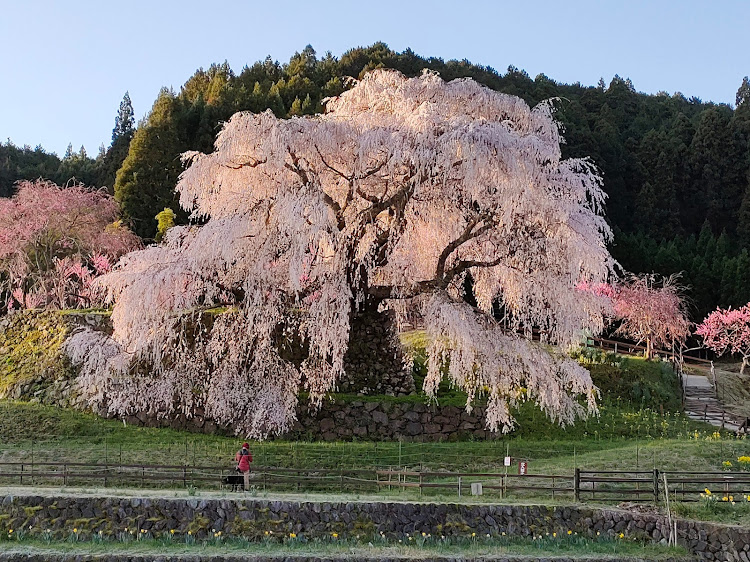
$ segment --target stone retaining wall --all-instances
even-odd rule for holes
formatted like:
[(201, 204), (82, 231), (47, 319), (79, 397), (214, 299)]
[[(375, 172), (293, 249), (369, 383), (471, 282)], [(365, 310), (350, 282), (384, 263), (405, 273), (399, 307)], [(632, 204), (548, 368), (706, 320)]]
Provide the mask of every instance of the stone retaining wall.
[(313, 439), (326, 441), (371, 440), (438, 441), (469, 439), (486, 439), (501, 438), (503, 435), (485, 430), (484, 407), (478, 404), (470, 414), (462, 408), (451, 406), (438, 406), (417, 402), (364, 401), (356, 400), (351, 402), (325, 403), (319, 412), (309, 412), (303, 409), (298, 413), (299, 419), (290, 432), (281, 438), (288, 439), (306, 440)]
[[(298, 411), (298, 420), (289, 432), (278, 437), (287, 440), (341, 441), (362, 440), (385, 441), (393, 440), (416, 441), (437, 441), (477, 439), (482, 440), (503, 438), (502, 434), (490, 432), (485, 429), (484, 406), (476, 405), (471, 414), (456, 406), (437, 406), (418, 402), (376, 401), (354, 400), (343, 402), (324, 402), (320, 410), (311, 412), (302, 404)], [(204, 418), (200, 410), (189, 419), (183, 413), (169, 419), (156, 419), (144, 413), (128, 416), (124, 419), (129, 425), (170, 427), (174, 429), (183, 429), (195, 432), (232, 434), (230, 429), (218, 426), (213, 421)]]
[[(100, 532), (114, 536), (126, 529), (161, 534), (174, 530), (181, 534), (192, 532), (198, 539), (218, 530), (226, 536), (240, 536), (259, 541), (269, 532), (281, 537), (293, 532), (308, 537), (326, 538), (337, 532), (342, 537), (384, 535), (396, 541), (407, 532), (462, 537), (475, 533), (479, 536), (492, 535), (530, 536), (536, 534), (573, 532), (585, 536), (624, 534), (629, 537), (664, 543), (667, 530), (665, 518), (659, 515), (611, 509), (600, 509), (583, 506), (525, 506), (378, 502), (298, 502), (251, 499), (246, 500), (185, 498), (51, 497), (32, 495), (0, 496), (0, 527), (37, 530), (50, 529), (57, 538), (67, 538), (75, 527), (84, 535)], [(735, 561), (750, 562), (750, 528), (680, 520), (678, 524), (678, 542), (704, 560)]]
[[(286, 554), (275, 556), (259, 556), (255, 555), (251, 558), (244, 556), (180, 555), (173, 556), (165, 555), (159, 555), (155, 560), (153, 556), (135, 555), (112, 555), (48, 554), (0, 553), (0, 562), (246, 562), (250, 559), (254, 562), (340, 562), (353, 559), (340, 556), (332, 557), (324, 557), (293, 555)], [(522, 557), (514, 556), (510, 558), (488, 557), (462, 557), (458, 559), (454, 557), (441, 557), (417, 558), (418, 562), (489, 562), (601, 562), (601, 557), (552, 558)], [(416, 559), (405, 557), (380, 557), (372, 556), (364, 557), (357, 555), (357, 562), (408, 562)], [(607, 562), (650, 562), (640, 558), (625, 557), (620, 559), (608, 558)], [(659, 562), (685, 562), (685, 558), (662, 558)]]
[[(345, 402), (325, 402), (319, 411), (310, 411), (302, 405), (298, 412), (298, 420), (289, 432), (278, 437), (287, 440), (343, 441), (360, 440), (387, 441), (392, 440), (417, 441), (449, 441), (473, 439), (482, 440), (503, 438), (502, 434), (486, 431), (484, 420), (484, 406), (478, 404), (470, 414), (457, 406), (438, 406), (417, 402), (374, 401), (354, 400)], [(231, 430), (217, 426), (214, 422), (203, 417), (199, 410), (196, 416), (188, 419), (183, 413), (170, 419), (155, 419), (143, 413), (126, 417), (125, 422), (136, 425), (170, 427), (174, 429), (186, 429), (194, 432), (231, 434)]]

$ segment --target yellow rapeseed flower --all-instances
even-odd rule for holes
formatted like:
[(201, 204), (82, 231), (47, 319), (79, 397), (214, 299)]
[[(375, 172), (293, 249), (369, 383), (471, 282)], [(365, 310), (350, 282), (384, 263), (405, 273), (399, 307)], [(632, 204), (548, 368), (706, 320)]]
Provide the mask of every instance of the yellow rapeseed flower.
[(572, 530), (568, 530), (567, 533), (568, 535), (572, 535)]
[(289, 534), (290, 538), (295, 538), (298, 536), (294, 533), (291, 533)]
[(619, 536), (620, 539), (624, 538), (624, 533), (620, 533)]

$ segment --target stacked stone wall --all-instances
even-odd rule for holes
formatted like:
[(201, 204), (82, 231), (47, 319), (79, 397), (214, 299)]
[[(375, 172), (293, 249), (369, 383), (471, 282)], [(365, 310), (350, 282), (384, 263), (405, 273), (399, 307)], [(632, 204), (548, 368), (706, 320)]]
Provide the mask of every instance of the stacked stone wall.
[[(586, 537), (623, 535), (664, 544), (669, 531), (666, 517), (656, 514), (573, 505), (567, 506), (457, 504), (379, 502), (302, 502), (253, 499), (135, 498), (72, 496), (7, 495), (0, 498), (0, 525), (9, 528), (38, 530), (47, 529), (58, 539), (68, 538), (75, 527), (83, 537), (100, 532), (115, 536), (126, 529), (158, 535), (174, 531), (182, 535), (189, 532), (200, 539), (220, 530), (225, 537), (244, 537), (251, 540), (261, 540), (272, 531), (276, 536), (303, 535), (308, 538), (328, 538), (335, 532), (342, 538), (384, 536), (396, 540), (408, 533), (429, 533), (434, 536), (467, 537), (474, 533), (478, 535), (529, 537), (535, 535), (576, 533)], [(750, 529), (736, 526), (679, 520), (677, 524), (678, 542), (703, 560), (750, 562)]]

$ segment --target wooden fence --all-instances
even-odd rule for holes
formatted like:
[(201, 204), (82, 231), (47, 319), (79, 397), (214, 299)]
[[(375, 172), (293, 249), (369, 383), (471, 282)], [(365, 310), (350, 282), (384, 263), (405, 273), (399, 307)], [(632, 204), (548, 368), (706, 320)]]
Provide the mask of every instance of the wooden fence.
[[(436, 472), (395, 469), (364, 469), (350, 470), (253, 467), (250, 483), (258, 490), (296, 491), (391, 492), (415, 491), (421, 495), (430, 494), (465, 496), (479, 493), (504, 498), (532, 498), (547, 497), (599, 502), (631, 501), (657, 503), (663, 500), (665, 481), (671, 499), (679, 501), (698, 501), (707, 488), (718, 499), (731, 496), (743, 501), (750, 492), (750, 472), (686, 472), (650, 470), (632, 471), (593, 471), (578, 469), (569, 475), (518, 474), (507, 472)], [(233, 469), (223, 466), (153, 465), (146, 464), (130, 465), (48, 462), (39, 463), (1, 462), (0, 467), (0, 483), (7, 485), (56, 485), (76, 487), (87, 486), (115, 486), (153, 488), (220, 487), (242, 482)]]
[(731, 498), (746, 501), (746, 495), (750, 494), (750, 472), (712, 472), (662, 471), (655, 469), (648, 471), (588, 471), (576, 469), (574, 487), (576, 500), (607, 501), (642, 501), (657, 503), (663, 499), (665, 484), (671, 500), (690, 502), (699, 501), (707, 489), (717, 501), (727, 501)]
[[(646, 346), (621, 341), (602, 338), (587, 338), (587, 347), (596, 347), (616, 353), (628, 355), (637, 355), (642, 354), (646, 351)], [(711, 364), (711, 360), (689, 355), (682, 354), (682, 358), (686, 363), (689, 362), (703, 364)], [(670, 350), (653, 349), (653, 353), (660, 356), (668, 357), (673, 360), (680, 355)]]

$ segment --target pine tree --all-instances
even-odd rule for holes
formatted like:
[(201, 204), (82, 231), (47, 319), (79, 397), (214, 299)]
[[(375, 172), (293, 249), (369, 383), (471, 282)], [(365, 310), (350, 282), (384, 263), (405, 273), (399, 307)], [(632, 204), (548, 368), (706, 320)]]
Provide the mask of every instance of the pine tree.
[(112, 143), (114, 144), (117, 139), (122, 136), (132, 136), (135, 124), (133, 107), (129, 96), (129, 92), (126, 91), (120, 104), (118, 113), (115, 120), (115, 126), (112, 133)]
[(123, 216), (132, 225), (132, 229), (141, 237), (151, 239), (156, 233), (155, 209), (168, 207), (180, 210), (174, 191), (177, 179), (182, 169), (180, 154), (187, 148), (180, 141), (176, 120), (177, 102), (175, 93), (163, 87), (153, 107), (146, 124), (137, 129), (130, 144), (130, 149), (126, 158), (117, 174), (114, 191), (116, 200), (120, 203)]
[(738, 90), (736, 94), (736, 105), (737, 107), (750, 101), (750, 81), (748, 76), (744, 76), (742, 83)]
[(129, 147), (135, 131), (134, 126), (134, 114), (132, 104), (128, 92), (126, 92), (120, 104), (115, 120), (115, 125), (112, 135), (112, 142), (102, 158), (97, 160), (97, 185), (106, 186), (110, 194), (114, 193), (114, 186), (117, 172), (122, 165), (128, 153)]

